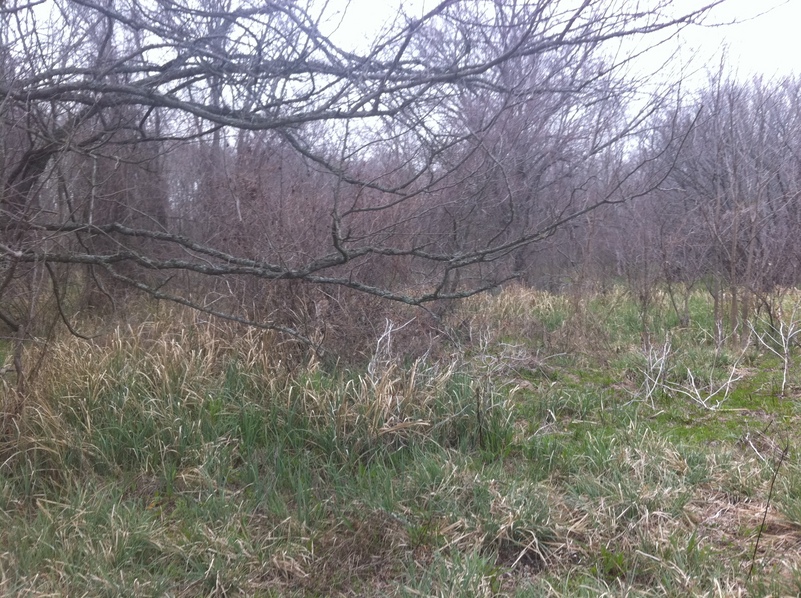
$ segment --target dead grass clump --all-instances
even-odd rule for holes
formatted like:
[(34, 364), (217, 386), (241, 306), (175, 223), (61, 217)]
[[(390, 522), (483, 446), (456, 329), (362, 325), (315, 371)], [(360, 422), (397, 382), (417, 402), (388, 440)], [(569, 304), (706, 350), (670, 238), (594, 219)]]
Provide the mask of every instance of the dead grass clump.
[(188, 309), (172, 306), (136, 325), (120, 325), (106, 334), (87, 340), (69, 336), (51, 343), (46, 361), (33, 383), (29, 393), (40, 400), (77, 392), (90, 399), (115, 386), (138, 382), (143, 390), (158, 394), (191, 392), (192, 387), (205, 387), (224, 373), (233, 360), (250, 372), (270, 378), (283, 374), (282, 345), (272, 332), (255, 330), (229, 322), (211, 321)]
[[(89, 441), (99, 417), (107, 427), (109, 417), (117, 412), (121, 431), (130, 426), (130, 409), (169, 423), (178, 415), (197, 409), (207, 400), (209, 391), (222, 387), (232, 363), (241, 364), (254, 385), (261, 384), (270, 389), (287, 375), (274, 336), (268, 332), (250, 330), (228, 323), (214, 323), (202, 320), (197, 313), (173, 306), (136, 325), (121, 325), (104, 334), (89, 340), (67, 335), (48, 343), (41, 364), (28, 382), (19, 417), (9, 420), (3, 441), (2, 462), (5, 468), (27, 468), (39, 478), (57, 481), (79, 473), (91, 463), (106, 462), (109, 456)], [(31, 344), (29, 351), (37, 354), (41, 349)]]
[[(477, 429), (482, 416), (487, 423), (493, 421), (506, 410), (506, 401), (491, 390), (480, 407), (476, 405), (476, 393), (462, 364), (455, 362), (442, 364), (419, 360), (404, 368), (395, 362), (377, 364), (374, 370), (330, 384), (328, 379), (309, 375), (285, 397), (291, 402), (291, 393), (300, 388), (303, 409), (323, 425), (334, 425), (337, 438), (352, 439), (353, 449), (367, 454), (380, 447), (402, 447), (432, 439), (446, 446), (459, 443), (466, 433), (478, 440)], [(477, 416), (476, 408), (483, 412)]]
[(526, 339), (528, 344), (533, 347), (544, 347), (548, 345), (550, 332), (559, 325), (567, 313), (568, 306), (563, 297), (518, 285), (509, 285), (504, 287), (499, 294), (484, 293), (465, 300), (458, 311), (452, 313), (448, 319), (448, 323), (461, 341), (469, 346), (479, 341), (482, 335), (491, 335), (489, 341), (493, 343), (511, 339)]
[(482, 345), (496, 347), (511, 345), (525, 349), (533, 363), (541, 363), (550, 356), (563, 355), (581, 359), (588, 363), (606, 359), (613, 353), (614, 343), (604, 314), (612, 311), (624, 301), (623, 293), (617, 291), (573, 297), (566, 295), (559, 295), (515, 285), (508, 285), (498, 295), (482, 294), (466, 300), (461, 309), (448, 320), (462, 351), (481, 350)]
[(564, 324), (551, 334), (550, 341), (553, 352), (571, 355), (577, 358), (589, 358), (592, 362), (596, 356), (603, 358), (613, 353), (613, 349), (605, 323), (600, 322), (597, 315), (582, 313), (572, 314), (566, 319)]

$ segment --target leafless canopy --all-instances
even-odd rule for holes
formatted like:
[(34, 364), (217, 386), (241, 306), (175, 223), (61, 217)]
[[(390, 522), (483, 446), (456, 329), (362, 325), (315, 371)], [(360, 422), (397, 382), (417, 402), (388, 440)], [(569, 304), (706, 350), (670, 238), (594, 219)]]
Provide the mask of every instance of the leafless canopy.
[[(661, 175), (646, 182), (636, 173), (680, 140), (674, 137), (632, 162), (627, 145), (657, 105), (654, 101), (629, 104), (637, 84), (620, 75), (633, 53), (619, 48), (656, 44), (702, 18), (719, 0), (680, 15), (671, 1), (633, 2), (626, 0), (446, 0), (413, 18), (400, 10), (368, 39), (356, 41), (346, 3), (281, 0), (7, 0), (0, 15), (0, 108), (3, 143), (0, 156), (0, 299), (38, 270), (53, 281), (57, 300), (65, 297), (71, 280), (100, 287), (118, 284), (217, 313), (197, 295), (197, 280), (298, 281), (342, 286), (412, 304), (468, 295), (524, 271), (532, 246), (591, 209), (637, 195), (658, 184)], [(0, 307), (0, 317), (13, 328), (24, 316)], [(247, 319), (224, 309), (219, 315)]]

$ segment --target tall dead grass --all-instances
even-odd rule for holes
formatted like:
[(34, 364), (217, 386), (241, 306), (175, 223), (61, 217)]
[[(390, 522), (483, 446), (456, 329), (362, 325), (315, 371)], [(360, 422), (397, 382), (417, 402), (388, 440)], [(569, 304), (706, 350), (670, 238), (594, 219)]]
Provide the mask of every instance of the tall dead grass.
[[(89, 340), (67, 335), (50, 343), (45, 361), (29, 385), (23, 410), (3, 441), (3, 460), (8, 468), (35, 455), (36, 469), (60, 479), (70, 454), (82, 453), (86, 458), (71, 461), (86, 463), (103, 459), (102, 448), (87, 444), (98, 410), (118, 409), (121, 419), (126, 408), (134, 401), (169, 429), (176, 418), (204, 410), (215, 397), (224, 396), (231, 401), (255, 402), (260, 409), (279, 408), (305, 418), (314, 429), (330, 428), (334, 438), (355, 450), (368, 452), (388, 446), (397, 447), (430, 440), (447, 444), (462, 442), (466, 435), (478, 443), (508, 416), (507, 397), (501, 393), (502, 385), (489, 380), (486, 365), (478, 356), (467, 360), (455, 353), (442, 360), (425, 355), (409, 361), (403, 338), (395, 338), (392, 326), (372, 340), (373, 355), (367, 370), (331, 369), (312, 352), (302, 366), (297, 363), (294, 345), (288, 347), (277, 334), (210, 320), (188, 309), (170, 306), (136, 324), (122, 324)], [(80, 423), (78, 428), (66, 424), (66, 419)]]

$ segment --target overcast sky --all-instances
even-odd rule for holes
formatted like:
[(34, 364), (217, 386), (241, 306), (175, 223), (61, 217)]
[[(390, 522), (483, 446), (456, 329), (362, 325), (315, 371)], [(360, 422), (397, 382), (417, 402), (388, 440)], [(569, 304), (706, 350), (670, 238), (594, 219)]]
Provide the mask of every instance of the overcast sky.
[[(675, 55), (679, 62), (693, 65), (684, 71), (684, 76), (691, 76), (696, 80), (706, 80), (706, 72), (718, 70), (722, 48), (727, 48), (727, 63), (729, 72), (736, 72), (742, 80), (759, 73), (769, 77), (801, 72), (801, 0), (727, 0), (707, 18), (708, 26), (687, 28), (681, 39), (662, 51), (668, 55)], [(436, 0), (350, 0), (346, 21), (335, 35), (345, 39), (346, 46), (369, 36), (400, 4), (413, 14), (436, 4)], [(679, 6), (689, 10), (709, 0), (676, 0)], [(658, 50), (651, 58), (652, 64), (661, 65), (665, 57)]]
[[(697, 48), (697, 57), (702, 67), (706, 61), (713, 70), (718, 66), (721, 48), (728, 47), (727, 63), (732, 70), (736, 70), (742, 79), (761, 73), (769, 77), (801, 73), (801, 0), (728, 0), (707, 20), (711, 23), (739, 22), (734, 24), (717, 27), (696, 28), (686, 33), (690, 51)], [(704, 57), (709, 56), (708, 62)]]

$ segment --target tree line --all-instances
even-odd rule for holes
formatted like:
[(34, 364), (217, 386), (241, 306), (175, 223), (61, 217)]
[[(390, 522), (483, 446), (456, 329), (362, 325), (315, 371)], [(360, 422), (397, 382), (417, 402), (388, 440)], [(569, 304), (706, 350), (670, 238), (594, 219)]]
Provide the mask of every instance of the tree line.
[(417, 306), (433, 306), (514, 280), (547, 287), (626, 280), (646, 307), (654, 285), (668, 284), (677, 313), (685, 317), (687, 292), (704, 285), (715, 298), (716, 314), (735, 325), (760, 305), (769, 306), (773, 289), (797, 283), (799, 212), (798, 81), (736, 83), (720, 72), (698, 91), (683, 92), (678, 81), (643, 99), (644, 80), (631, 68), (642, 45), (660, 44), (702, 21), (722, 0), (683, 13), (670, 0), (653, 1), (646, 12), (629, 0), (584, 1), (445, 0), (419, 16), (399, 11), (361, 47), (343, 45), (335, 26), (347, 7), (309, 1), (191, 0), (8, 0), (0, 10), (0, 316), (5, 336), (21, 342), (61, 322), (79, 335), (75, 313), (90, 308), (122, 311), (132, 293), (180, 303), (213, 315), (272, 330), (311, 346), (318, 342), (308, 318), (333, 319), (371, 297)]

